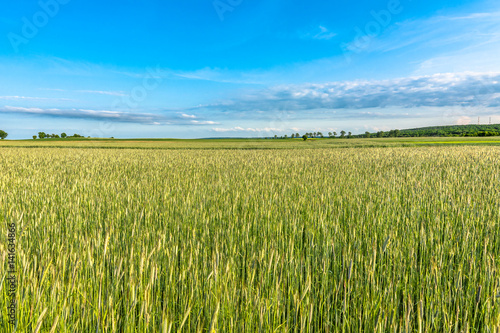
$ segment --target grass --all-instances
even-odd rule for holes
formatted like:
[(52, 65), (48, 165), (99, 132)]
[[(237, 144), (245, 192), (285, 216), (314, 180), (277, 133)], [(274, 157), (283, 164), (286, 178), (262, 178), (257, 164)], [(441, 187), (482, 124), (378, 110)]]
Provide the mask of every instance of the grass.
[(309, 139), (305, 142), (301, 139), (212, 139), (208, 140), (198, 139), (193, 140), (173, 139), (55, 139), (33, 140), (0, 140), (0, 147), (35, 148), (39, 147), (52, 148), (80, 148), (153, 149), (306, 149), (368, 147), (404, 147), (435, 146), (488, 145), (486, 146), (500, 145), (500, 137), (416, 137), (412, 138), (381, 138), (359, 139)]
[[(500, 215), (500, 147), (331, 148), (336, 140), (318, 140), (311, 143), (271, 140), (264, 145), (278, 144), (281, 149), (253, 150), (221, 149), (179, 149), (198, 147), (194, 143), (181, 141), (176, 149), (104, 149), (0, 148), (0, 255), (6, 263), (7, 223), (17, 222), (18, 306), (16, 331), (65, 332), (214, 332), (321, 332), (374, 331), (493, 332), (500, 328)], [(135, 143), (115, 141), (122, 148), (130, 144), (151, 148), (172, 148), (172, 142)], [(0, 293), (1, 317), (6, 318), (6, 283), (4, 279)], [(317, 149), (288, 149), (306, 143)], [(11, 330), (4, 319), (0, 331)], [(0, 276), (5, 278), (6, 266), (0, 268)], [(112, 141), (96, 147), (112, 147)], [(237, 140), (226, 145), (244, 145)], [(262, 144), (249, 141), (249, 147)]]

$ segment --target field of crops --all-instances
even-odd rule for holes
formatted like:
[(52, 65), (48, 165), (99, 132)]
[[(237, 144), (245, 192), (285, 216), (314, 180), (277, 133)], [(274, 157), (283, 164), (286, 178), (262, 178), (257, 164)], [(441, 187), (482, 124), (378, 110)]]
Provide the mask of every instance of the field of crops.
[(0, 247), (2, 288), (0, 292), (1, 333), (15, 330), (7, 321), (7, 225), (17, 223), (17, 332), (310, 332), (469, 332), (499, 332), (500, 316), (500, 147), (475, 147), (450, 147), (245, 150), (166, 150), (110, 149), (0, 148)]
[(82, 148), (91, 149), (95, 148), (120, 149), (233, 149), (307, 149), (330, 148), (349, 148), (398, 147), (441, 146), (462, 146), (466, 145), (485, 146), (500, 146), (500, 137), (403, 137), (391, 138), (357, 138), (345, 139), (315, 138), (304, 141), (300, 139), (202, 139), (187, 140), (181, 139), (106, 139), (100, 138), (76, 139), (0, 140), (0, 147), (36, 148), (40, 147), (49, 148)]

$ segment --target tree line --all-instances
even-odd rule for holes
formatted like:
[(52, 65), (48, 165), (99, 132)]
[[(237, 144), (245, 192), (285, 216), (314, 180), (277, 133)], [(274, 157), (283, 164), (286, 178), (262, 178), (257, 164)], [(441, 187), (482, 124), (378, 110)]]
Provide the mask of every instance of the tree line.
[(78, 134), (74, 134), (71, 136), (69, 136), (65, 133), (64, 132), (59, 135), (57, 134), (47, 134), (44, 132), (38, 132), (38, 137), (37, 135), (33, 135), (33, 137), (32, 137), (34, 140), (38, 138), (40, 139), (55, 138), (83, 138), (83, 136)]
[[(297, 138), (301, 138), (305, 140), (309, 138), (325, 138), (325, 134), (324, 136), (323, 133), (318, 131), (319, 132), (307, 132), (303, 135), (302, 136), (298, 133), (292, 133), (290, 136), (286, 135), (278, 137), (276, 134), (273, 139), (284, 139), (293, 138), (291, 139)], [(341, 132), (340, 130), (340, 135), (338, 136), (337, 132), (328, 132), (328, 138), (351, 138), (356, 137), (351, 133), (353, 132), (347, 132), (343, 130)]]
[[(427, 127), (401, 130), (397, 129), (388, 131), (369, 132), (367, 131), (363, 134), (358, 134), (354, 135), (350, 132), (340, 131), (340, 135), (335, 131), (327, 133), (329, 138), (373, 138), (402, 137), (469, 137), (492, 136), (500, 136), (500, 124), (493, 124), (489, 125), (463, 125), (441, 126)], [(314, 132), (307, 132), (301, 136), (298, 132), (290, 135), (278, 136), (274, 135), (273, 139), (287, 139), (289, 138), (296, 139), (300, 138), (306, 140), (309, 138), (325, 138), (325, 135), (319, 131)], [(80, 138), (85, 137), (76, 133), (69, 137), (66, 133), (56, 134), (48, 134), (44, 132), (38, 132), (38, 135), (33, 135), (33, 139)], [(4, 139), (8, 136), (7, 132), (0, 130), (0, 139)]]
[(418, 128), (402, 130), (396, 129), (388, 131), (383, 131), (371, 132), (367, 131), (363, 134), (358, 134), (354, 135), (350, 132), (342, 130), (339, 136), (336, 131), (328, 132), (328, 136), (324, 136), (322, 132), (308, 132), (301, 136), (299, 133), (294, 133), (289, 136), (288, 135), (280, 136), (275, 135), (274, 139), (302, 138), (306, 140), (309, 138), (355, 138), (379, 138), (402, 137), (470, 137), (493, 136), (500, 136), (500, 124), (494, 124), (490, 125), (462, 125), (440, 126)]
[(358, 138), (375, 137), (470, 137), (493, 136), (500, 136), (500, 124), (492, 124), (490, 125), (461, 125), (439, 126), (428, 127), (409, 129), (402, 130), (380, 131), (375, 133), (365, 132), (365, 134), (354, 135)]

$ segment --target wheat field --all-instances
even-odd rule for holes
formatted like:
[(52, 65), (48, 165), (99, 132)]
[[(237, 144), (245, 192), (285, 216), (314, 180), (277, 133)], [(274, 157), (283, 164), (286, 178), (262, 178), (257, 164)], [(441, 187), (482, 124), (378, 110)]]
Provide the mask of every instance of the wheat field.
[[(410, 147), (402, 148), (376, 148), (249, 150), (179, 150), (12, 148), (0, 148), (0, 258), (2, 332), (396, 332), (498, 332), (500, 325), (500, 147)], [(17, 309), (15, 328), (7, 322), (7, 245), (8, 225), (16, 223)]]

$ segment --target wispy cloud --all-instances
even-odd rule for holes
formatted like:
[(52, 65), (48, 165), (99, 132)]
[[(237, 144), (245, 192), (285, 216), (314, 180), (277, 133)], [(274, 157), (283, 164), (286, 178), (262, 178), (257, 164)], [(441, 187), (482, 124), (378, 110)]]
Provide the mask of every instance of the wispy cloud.
[(193, 120), (189, 123), (196, 125), (214, 125), (219, 124), (219, 123), (212, 121), (201, 121)]
[(112, 91), (92, 90), (68, 90), (57, 88), (37, 88), (40, 90), (50, 91), (67, 92), (87, 93), (88, 94), (97, 94), (115, 96), (127, 96), (125, 92), (121, 91)]
[(53, 91), (58, 91), (60, 92), (65, 91), (67, 90), (56, 88), (38, 88), (38, 90)]
[(206, 120), (194, 120), (198, 118), (196, 115), (192, 115), (183, 113), (183, 114), (180, 115), (180, 118), (184, 119), (188, 119), (190, 121), (187, 123), (194, 125), (212, 125), (219, 124), (218, 122)]
[(450, 47), (460, 49), (478, 44), (493, 37), (498, 36), (500, 24), (500, 12), (492, 13), (473, 13), (465, 16), (449, 15), (439, 15), (424, 19), (408, 20), (401, 22), (397, 22), (392, 25), (384, 32), (376, 36), (370, 37), (368, 41), (363, 42), (363, 48), (359, 48), (360, 41), (357, 38), (351, 42), (346, 44), (346, 49), (354, 49), (365, 52), (387, 52), (404, 49), (411, 46), (414, 49), (422, 50), (431, 47), (449, 51)]
[(479, 13), (472, 13), (468, 15), (463, 16), (459, 16), (443, 17), (444, 20), (469, 20), (473, 19), (474, 20), (479, 19), (500, 18), (500, 12), (481, 12)]
[(208, 120), (194, 120), (180, 116), (176, 114), (144, 113), (137, 113), (109, 110), (99, 110), (75, 108), (45, 108), (29, 107), (5, 106), (0, 108), (0, 113), (24, 114), (57, 118), (80, 119), (127, 123), (133, 123), (147, 125), (170, 125), (174, 124), (178, 126), (209, 125), (215, 125), (220, 123)]
[(41, 97), (21, 96), (0, 96), (0, 100), (20, 100), (39, 101), (72, 101), (72, 99), (62, 98), (49, 98)]
[(266, 82), (264, 78), (266, 73), (258, 70), (243, 72), (226, 69), (206, 67), (204, 68), (192, 71), (174, 71), (168, 70), (173, 76), (191, 80), (210, 81), (212, 82), (238, 84), (251, 85), (259, 85)]
[(82, 93), (97, 94), (115, 96), (127, 96), (124, 92), (120, 91), (107, 91), (89, 90), (77, 90), (76, 92)]
[(333, 38), (338, 35), (336, 33), (332, 32), (326, 27), (322, 25), (319, 25), (319, 26), (312, 28), (307, 31), (302, 31), (298, 33), (299, 37), (302, 39), (327, 40), (329, 40)]
[(31, 108), (21, 107), (5, 106), (0, 108), (0, 113), (10, 113), (36, 115), (42, 116), (62, 118), (66, 118), (83, 119), (131, 123), (148, 124), (154, 125), (159, 124), (167, 124), (171, 123), (164, 117), (156, 114), (138, 113), (129, 113), (117, 111), (101, 110), (75, 109), (64, 109), (50, 108), (46, 109), (40, 108)]
[[(438, 73), (472, 71), (477, 72), (500, 71), (500, 59), (497, 55), (500, 51), (500, 12), (487, 13), (479, 12), (466, 15), (441, 15), (428, 18), (393, 23), (378, 35), (372, 37), (360, 47), (358, 37), (345, 43), (343, 47), (338, 49), (339, 54), (334, 53), (337, 48), (333, 47), (331, 54), (313, 60), (262, 69), (240, 71), (223, 68), (214, 68), (208, 67), (190, 72), (170, 71), (171, 75), (188, 79), (237, 84), (251, 84), (264, 86), (270, 84), (309, 82), (321, 82), (330, 77), (363, 78), (370, 72), (393, 71), (391, 61), (381, 63), (377, 61), (378, 57), (371, 57), (372, 53), (389, 57), (396, 55), (400, 58), (405, 58), (405, 71), (411, 70), (413, 75), (430, 75)], [(288, 39), (295, 38), (325, 40), (330, 40), (337, 37), (326, 25), (319, 25), (282, 37)], [(353, 57), (349, 63), (345, 61), (350, 52), (355, 52), (360, 57)], [(380, 70), (374, 70), (369, 66), (379, 66)]]
[[(270, 127), (262, 128), (245, 128), (237, 126), (236, 127), (228, 128), (213, 128), (213, 131), (218, 132), (284, 132), (287, 130), (280, 128), (268, 128)], [(292, 129), (295, 130), (297, 129)]]

